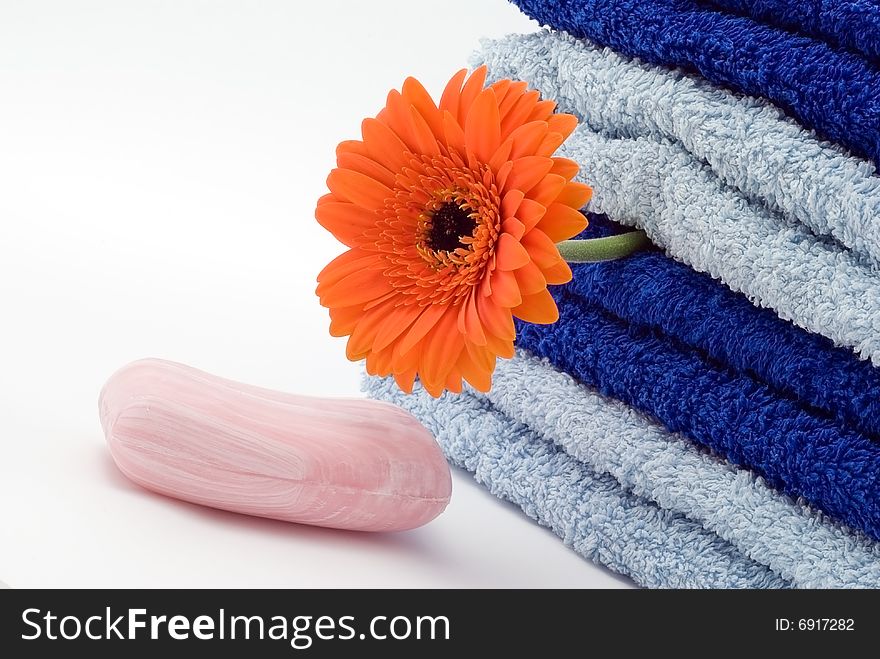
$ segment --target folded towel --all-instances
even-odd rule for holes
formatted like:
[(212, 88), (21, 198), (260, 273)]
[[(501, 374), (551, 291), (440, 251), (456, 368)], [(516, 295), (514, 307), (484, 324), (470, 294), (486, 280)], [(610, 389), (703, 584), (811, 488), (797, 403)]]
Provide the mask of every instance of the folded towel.
[(612, 138), (643, 137), (667, 138), (680, 144), (697, 159), (708, 164), (721, 181), (740, 190), (747, 197), (799, 221), (816, 233), (833, 237), (844, 246), (880, 265), (880, 181), (871, 162), (842, 153), (838, 147), (822, 142), (765, 100), (734, 94), (681, 71), (645, 64), (565, 34), (542, 31), (534, 34), (516, 35), (485, 42), (472, 59), (473, 66), (487, 64), (491, 78), (525, 79), (546, 98), (553, 99), (595, 131)]
[[(709, 81), (747, 94), (766, 97), (821, 134), (878, 163), (880, 155), (880, 74), (869, 60), (857, 54), (837, 49), (822, 41), (722, 11), (692, 0), (513, 0), (526, 14), (542, 23), (655, 64), (678, 66), (697, 71)], [(868, 33), (865, 38), (875, 42), (877, 35)], [(842, 5), (844, 0), (838, 0), (831, 5)], [(877, 8), (868, 14), (876, 18)]]
[(754, 560), (764, 564), (799, 588), (880, 587), (880, 545), (857, 532), (848, 530), (800, 502), (796, 502), (770, 488), (763, 479), (746, 470), (738, 469), (619, 401), (604, 397), (543, 361), (521, 351), (514, 359), (499, 361), (490, 393), (479, 395), (512, 420), (525, 425), (595, 471), (613, 476), (626, 490), (657, 503), (662, 508), (681, 513), (724, 538)]
[(550, 528), (578, 553), (629, 577), (642, 586), (660, 588), (789, 588), (790, 583), (761, 564), (743, 555), (738, 549), (698, 523), (626, 491), (617, 480), (606, 474), (599, 474), (521, 424), (516, 423), (470, 393), (447, 394), (435, 400), (417, 385), (413, 395), (402, 394), (392, 379), (366, 377), (364, 387), (369, 396), (397, 404), (415, 415), (435, 436), (451, 462), (472, 472), (494, 495), (513, 502), (539, 523)]
[(562, 290), (553, 292), (560, 309), (560, 320), (552, 325), (518, 324), (517, 344), (550, 361), (582, 382), (657, 418), (666, 428), (683, 434), (743, 467), (750, 468), (767, 479), (771, 486), (793, 496), (802, 496), (818, 508), (875, 539), (880, 537), (880, 442), (873, 442), (868, 436), (844, 426), (828, 416), (781, 395), (750, 374), (738, 372), (669, 337), (647, 327), (630, 324)]
[(807, 0), (707, 0), (712, 4), (729, 11), (749, 16), (759, 22), (778, 26), (784, 29), (821, 39), (832, 45), (848, 48), (873, 60), (880, 60), (880, 7), (876, 0), (815, 1)]
[[(880, 370), (859, 359), (849, 350), (834, 347), (828, 339), (805, 331), (777, 317), (772, 311), (755, 307), (743, 295), (735, 293), (715, 280), (653, 250), (641, 252), (620, 260), (572, 266), (574, 278), (565, 288), (595, 308), (600, 308), (627, 322), (647, 326), (703, 352), (709, 357), (740, 372), (750, 373), (779, 392), (825, 412), (846, 425), (880, 440)], [(589, 214), (590, 225), (582, 237), (599, 237), (621, 229), (603, 216)]]
[(581, 164), (580, 178), (595, 188), (589, 207), (625, 224), (634, 224), (644, 229), (653, 242), (695, 269), (719, 278), (734, 290), (744, 293), (756, 304), (773, 308), (779, 316), (808, 330), (823, 335), (880, 365), (880, 275), (859, 262), (852, 253), (819, 239), (799, 223), (788, 223), (762, 206), (755, 205), (719, 181), (714, 174), (679, 145), (649, 138), (607, 139), (581, 125), (559, 152)]
[[(755, 304), (772, 308), (779, 316), (815, 333), (821, 334), (880, 365), (880, 274), (858, 254), (840, 246), (837, 242), (817, 236), (806, 226), (745, 197), (719, 179), (714, 170), (700, 160), (709, 153), (691, 146), (699, 155), (695, 156), (679, 142), (673, 142), (655, 131), (637, 138), (611, 138), (594, 132), (590, 125), (581, 125), (561, 148), (559, 153), (580, 162), (582, 180), (595, 187), (590, 208), (620, 222), (643, 227), (654, 242), (676, 258), (725, 282), (731, 289), (745, 293)], [(531, 48), (520, 54), (519, 42), (513, 41), (510, 49), (500, 43), (489, 58), (493, 66), (510, 51), (512, 61), (523, 62), (516, 76), (540, 88), (555, 75), (538, 72), (557, 69), (565, 95), (557, 99), (563, 111), (578, 112), (565, 98), (585, 98), (597, 95), (588, 88), (585, 94), (578, 92), (578, 79), (569, 75), (561, 60), (541, 56), (541, 48)], [(864, 185), (854, 179), (840, 185), (865, 192), (863, 210), (851, 216), (848, 226), (868, 226), (855, 218), (880, 217), (877, 210), (869, 210), (880, 198), (870, 191), (878, 180), (867, 176)], [(816, 188), (806, 188), (792, 178), (780, 190), (802, 190), (794, 195), (802, 201), (821, 198), (819, 176), (813, 182)], [(616, 72), (623, 95), (645, 86), (645, 82), (631, 71)], [(725, 131), (735, 136), (748, 134), (749, 121), (730, 124)], [(609, 115), (600, 130), (610, 127), (615, 116), (625, 123), (628, 113), (622, 109)], [(704, 107), (706, 119), (719, 116), (723, 109), (713, 105)], [(678, 134), (700, 122), (687, 114)], [(805, 205), (803, 216), (817, 216), (823, 207)], [(808, 149), (799, 158), (789, 152), (782, 154), (797, 164), (809, 153)], [(867, 240), (871, 232), (858, 230), (870, 245), (880, 246), (880, 239)], [(572, 64), (578, 72), (590, 68), (576, 59)], [(491, 69), (491, 75), (504, 75), (510, 72), (501, 64), (503, 74)], [(653, 115), (649, 102), (642, 114)], [(859, 206), (842, 201), (842, 208)], [(753, 187), (754, 197), (762, 192)]]

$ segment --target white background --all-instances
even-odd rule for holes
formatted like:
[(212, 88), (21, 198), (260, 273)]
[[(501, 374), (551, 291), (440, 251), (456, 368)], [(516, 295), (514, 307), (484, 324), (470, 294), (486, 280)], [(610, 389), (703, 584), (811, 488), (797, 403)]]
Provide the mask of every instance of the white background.
[(341, 248), (312, 218), (339, 140), (358, 137), (360, 118), (376, 114), (388, 90), (414, 74), (436, 95), (482, 37), (537, 29), (506, 0), (258, 2), (232, 1), (53, 2), (3, 0), (0, 4), (0, 514), (0, 579), (14, 586), (419, 586), (625, 586), (629, 583), (583, 560), (515, 508), (491, 497), (464, 472), (455, 472), (453, 502), (442, 516), (424, 528), (395, 535), (370, 535), (304, 527), (218, 512), (160, 497), (134, 486), (116, 471), (103, 442), (95, 404), (101, 385), (116, 368), (139, 357), (154, 356), (180, 361), (223, 376), (271, 388), (320, 395), (359, 395), (360, 366), (345, 361), (343, 341), (327, 335), (328, 317), (313, 295), (315, 275)]

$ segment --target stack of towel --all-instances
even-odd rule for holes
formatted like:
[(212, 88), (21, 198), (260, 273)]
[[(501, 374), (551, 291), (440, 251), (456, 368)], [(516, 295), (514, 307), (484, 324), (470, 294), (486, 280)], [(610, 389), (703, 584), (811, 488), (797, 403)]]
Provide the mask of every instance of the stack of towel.
[(499, 363), (490, 394), (471, 391), (434, 400), (422, 391), (406, 397), (389, 380), (367, 379), (367, 391), (411, 410), (438, 438), (451, 461), (473, 472), (495, 495), (513, 501), (580, 553), (649, 587), (880, 587), (880, 179), (874, 170), (880, 151), (880, 7), (869, 1), (798, 2), (794, 0), (516, 0), (522, 10), (555, 30), (485, 42), (472, 64), (487, 64), (491, 77), (523, 79), (583, 122), (559, 153), (580, 162), (582, 180), (594, 187), (587, 238), (641, 227), (657, 247), (619, 261), (576, 266), (572, 283), (554, 290), (561, 319), (551, 326), (519, 324), (517, 358)]

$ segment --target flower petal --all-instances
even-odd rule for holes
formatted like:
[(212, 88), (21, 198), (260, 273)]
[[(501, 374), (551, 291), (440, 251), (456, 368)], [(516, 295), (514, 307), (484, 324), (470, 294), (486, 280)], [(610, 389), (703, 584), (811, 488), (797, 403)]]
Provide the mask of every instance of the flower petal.
[(377, 375), (381, 377), (385, 377), (391, 374), (391, 350), (384, 351), (372, 351), (367, 353), (365, 366), (368, 373), (373, 375)]
[(466, 336), (468, 340), (478, 345), (485, 345), (486, 341), (485, 334), (479, 316), (476, 305), (477, 290), (472, 290), (468, 295), (466, 300), (461, 306), (459, 313), (458, 324), (459, 330)]
[(572, 179), (578, 174), (580, 167), (575, 161), (565, 158), (555, 157), (552, 158), (553, 164), (551, 171), (552, 174), (558, 175), (564, 177), (567, 181)]
[(567, 205), (573, 208), (579, 209), (586, 205), (592, 196), (592, 188), (585, 184), (577, 182), (568, 182), (556, 198), (557, 202)]
[(556, 322), (559, 317), (557, 305), (547, 289), (545, 289), (534, 294), (523, 297), (523, 303), (511, 311), (514, 315), (524, 321), (539, 324), (550, 324)]
[(547, 119), (548, 126), (550, 131), (561, 134), (563, 141), (569, 137), (578, 124), (578, 118), (574, 115), (566, 113), (555, 113)]
[(375, 179), (353, 170), (336, 168), (332, 170), (327, 179), (327, 184), (331, 191), (340, 198), (354, 203), (366, 209), (373, 210), (384, 207), (385, 200), (393, 196), (392, 190)]
[(392, 90), (388, 95), (384, 111), (378, 118), (396, 133), (411, 152), (417, 152), (418, 144), (415, 129), (412, 122), (411, 107), (397, 90)]
[(341, 153), (351, 153), (363, 155), (367, 155), (366, 147), (362, 141), (354, 140), (344, 140), (337, 145), (336, 152), (337, 159)]
[(377, 334), (372, 348), (377, 351), (383, 350), (410, 328), (412, 324), (419, 316), (423, 308), (415, 304), (409, 304), (407, 305), (400, 305), (388, 312), (385, 323)]
[(410, 111), (416, 147), (418, 153), (424, 155), (436, 156), (440, 154), (440, 150), (438, 142), (432, 130), (426, 121), (415, 107), (411, 107)]
[(543, 217), (546, 211), (545, 206), (531, 199), (524, 199), (516, 213), (517, 219), (522, 222), (524, 229), (524, 233), (528, 233), (533, 228), (534, 228)]
[(378, 331), (382, 328), (385, 318), (387, 308), (393, 304), (389, 302), (384, 305), (362, 315), (350, 336), (346, 348), (347, 358), (353, 362), (364, 358), (369, 354)]
[(408, 158), (405, 154), (408, 148), (390, 127), (376, 119), (368, 118), (363, 121), (361, 129), (365, 145), (370, 156), (389, 170), (396, 173), (408, 164)]
[(511, 271), (521, 267), (530, 262), (530, 258), (529, 253), (521, 243), (511, 235), (503, 232), (496, 243), (496, 261), (498, 269)]
[(501, 99), (505, 97), (513, 81), (509, 79), (502, 79), (488, 85), (494, 92), (500, 106)]
[(502, 221), (501, 228), (503, 232), (509, 234), (518, 241), (521, 239), (525, 232), (525, 225), (518, 219), (514, 217), (510, 217)]
[(502, 190), (507, 190), (507, 181), (513, 168), (513, 161), (509, 161), (500, 167), (496, 174), (496, 185)]
[(525, 195), (523, 191), (516, 189), (511, 189), (503, 196), (500, 207), (502, 218), (514, 217)]
[(390, 287), (381, 269), (375, 268), (365, 268), (352, 273), (330, 285), (324, 286), (320, 300), (322, 305), (329, 307), (346, 307), (365, 303), (382, 296), (388, 292)]
[(392, 189), (395, 183), (395, 178), (394, 174), (381, 164), (367, 156), (352, 152), (340, 152), (337, 157), (337, 163), (340, 168), (347, 169), (361, 173), (381, 183), (390, 189)]
[(561, 258), (557, 246), (544, 232), (537, 228), (535, 228), (525, 234), (521, 241), (523, 245), (528, 251), (532, 260), (543, 270), (556, 264)]
[(504, 358), (513, 358), (515, 351), (513, 340), (506, 340), (494, 335), (490, 335), (486, 337), (488, 338), (487, 346), (493, 355)]
[(486, 66), (481, 66), (474, 70), (468, 78), (461, 90), (457, 114), (457, 118), (460, 125), (466, 125), (466, 118), (471, 109), (472, 104), (483, 89), (487, 72)]
[[(477, 390), (486, 393), (491, 389), (491, 370), (479, 368), (470, 356), (470, 347), (462, 352), (456, 365), (457, 369), (461, 372), (463, 378), (473, 387)], [(494, 369), (494, 362), (492, 366)]]
[(475, 99), (467, 115), (465, 126), (466, 145), (476, 156), (480, 162), (487, 164), (501, 144), (500, 131), (500, 121), (497, 102), (494, 90), (488, 88), (482, 90)]
[(513, 131), (509, 138), (513, 143), (513, 147), (511, 153), (511, 159), (517, 159), (529, 155), (537, 155), (537, 150), (548, 131), (547, 122), (539, 121), (524, 124)]
[(398, 373), (394, 371), (393, 376), (397, 385), (404, 393), (408, 394), (412, 393), (414, 383), (417, 372), (415, 368), (413, 368), (406, 371)]
[(419, 341), (411, 350), (405, 354), (400, 353), (400, 341), (394, 343), (392, 348), (393, 356), (393, 372), (401, 373), (413, 370), (417, 372), (421, 359), (423, 341)]
[(348, 202), (329, 201), (316, 206), (315, 215), (318, 222), (341, 242), (350, 247), (354, 247), (365, 240), (364, 233), (369, 230), (376, 227), (379, 218), (376, 213)]
[(443, 392), (444, 384), (438, 382), (426, 380), (424, 376), (420, 372), (419, 377), (423, 389), (430, 395), (435, 398), (439, 398)]
[(442, 123), (442, 115), (430, 95), (419, 81), (412, 77), (408, 77), (404, 82), (401, 92), (404, 99), (414, 107), (430, 128), (436, 140), (443, 138)]
[(587, 226), (586, 217), (579, 211), (571, 207), (558, 203), (552, 203), (542, 219), (536, 227), (544, 232), (554, 242), (558, 242), (572, 238), (582, 232)]
[(450, 112), (455, 119), (458, 115), (459, 100), (463, 83), (467, 75), (467, 69), (461, 69), (449, 80), (442, 93), (439, 108), (441, 112), (446, 111)]
[(501, 270), (495, 270), (491, 275), (492, 294), (491, 299), (498, 306), (506, 308), (511, 308), (520, 304), (522, 300), (516, 280), (512, 272)]
[(532, 295), (546, 288), (547, 282), (540, 268), (534, 263), (530, 261), (526, 265), (514, 271), (515, 276), (521, 293), (524, 296)]
[(341, 337), (350, 335), (359, 320), (363, 314), (363, 308), (359, 305), (351, 307), (337, 307), (329, 309), (329, 313), (331, 320), (329, 334), (334, 337)]
[(406, 335), (400, 341), (398, 345), (400, 355), (405, 354), (418, 344), (434, 327), (439, 320), (444, 314), (447, 308), (446, 305), (435, 304), (425, 306), (420, 315), (410, 328)]
[(462, 391), (462, 378), (461, 373), (457, 366), (454, 365), (446, 377), (445, 389), (453, 393), (460, 394)]
[(320, 296), (323, 288), (333, 285), (350, 274), (371, 267), (378, 267), (378, 258), (376, 254), (360, 248), (355, 248), (346, 251), (336, 257), (322, 269), (317, 278), (318, 286), (316, 293)]
[(533, 188), (528, 193), (528, 197), (545, 207), (547, 207), (555, 201), (566, 185), (567, 181), (564, 177), (554, 174), (548, 174)]
[(503, 308), (494, 303), (492, 298), (481, 295), (475, 295), (478, 313), (482, 324), (487, 331), (487, 336), (492, 335), (496, 336), (504, 340), (513, 340), (516, 336), (514, 324), (509, 309)]
[(493, 172), (497, 172), (504, 164), (510, 160), (510, 155), (513, 144), (510, 140), (505, 140), (498, 148), (489, 160), (488, 165)]
[(465, 133), (453, 115), (448, 111), (443, 114), (443, 127), (445, 142), (450, 149), (457, 151), (460, 155), (464, 155), (466, 150), (465, 141)]
[(541, 95), (536, 91), (532, 90), (525, 93), (516, 100), (506, 113), (501, 115), (501, 133), (502, 139), (506, 139), (516, 128), (527, 122)]
[(458, 361), (461, 352), (465, 346), (464, 336), (459, 332), (456, 326), (456, 313), (454, 308), (447, 307), (444, 314), (438, 321), (427, 338), (423, 351), (421, 367), (419, 371), (420, 376), (426, 383), (444, 385), (447, 375)]
[(553, 161), (548, 158), (536, 156), (526, 156), (512, 161), (512, 169), (505, 183), (506, 189), (520, 189), (528, 195), (530, 190), (543, 180), (550, 171), (553, 166)]
[(526, 93), (528, 86), (526, 82), (520, 81), (508, 81), (509, 83), (501, 94), (496, 86), (500, 86), (502, 81), (492, 84), (496, 91), (496, 95), (498, 99), (500, 116), (503, 120), (517, 101)]
[(561, 133), (553, 132), (547, 132), (540, 143), (536, 148), (534, 152), (537, 155), (549, 157), (552, 156), (565, 140)]
[(494, 369), (496, 361), (495, 354), (490, 350), (484, 347), (474, 345), (469, 342), (465, 342), (465, 348), (464, 352), (468, 355), (469, 359), (475, 370), (486, 372), (490, 372)]
[(554, 100), (544, 100), (536, 103), (529, 116), (526, 121), (548, 121), (555, 111), (557, 104)]
[(542, 269), (543, 273), (549, 284), (555, 285), (564, 284), (572, 280), (572, 272), (570, 266), (565, 260), (560, 258), (558, 262), (548, 267)]

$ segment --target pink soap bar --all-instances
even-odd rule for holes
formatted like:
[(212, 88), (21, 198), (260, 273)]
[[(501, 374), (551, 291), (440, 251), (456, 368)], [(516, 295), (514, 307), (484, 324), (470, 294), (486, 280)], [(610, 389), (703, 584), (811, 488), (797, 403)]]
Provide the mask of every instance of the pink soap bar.
[(179, 499), (229, 511), (306, 524), (363, 531), (396, 531), (414, 528), (429, 522), (444, 510), (451, 496), (451, 478), (447, 463), (432, 435), (410, 414), (388, 403), (363, 399), (330, 399), (287, 394), (229, 381), (177, 363), (150, 359), (131, 363), (112, 375), (101, 393), (99, 403), (101, 422), (113, 458), (124, 475), (149, 490)]

